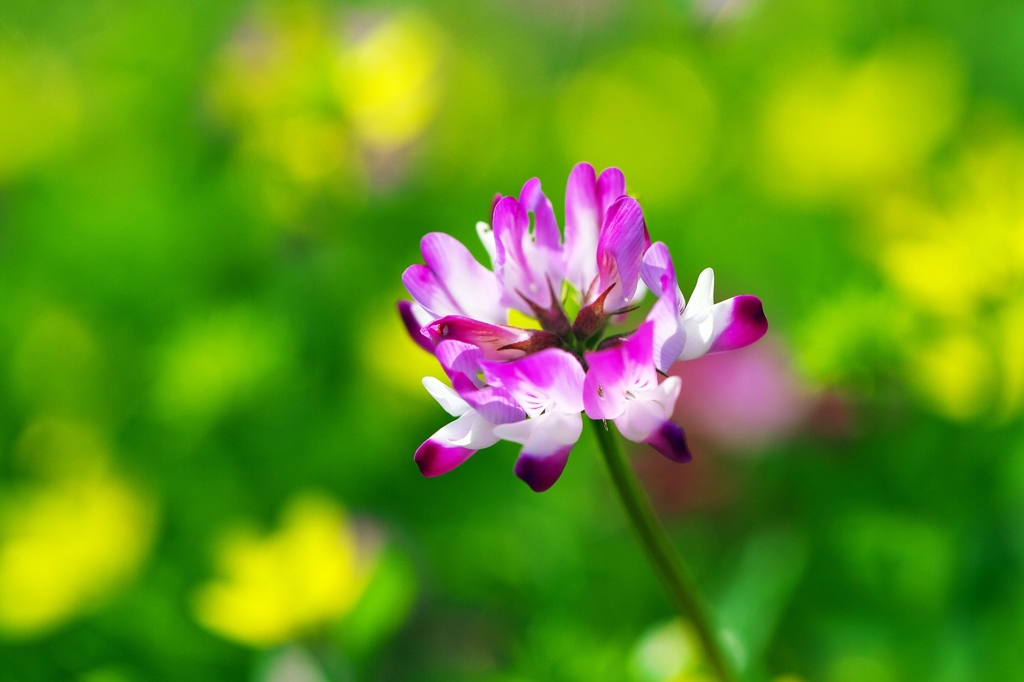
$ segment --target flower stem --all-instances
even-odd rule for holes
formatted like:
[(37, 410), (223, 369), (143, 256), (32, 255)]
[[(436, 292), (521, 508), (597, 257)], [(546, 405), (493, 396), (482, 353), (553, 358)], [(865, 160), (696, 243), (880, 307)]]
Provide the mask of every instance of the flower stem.
[(717, 635), (712, 616), (699, 594), (687, 569), (673, 549), (666, 532), (621, 449), (612, 430), (599, 420), (591, 420), (610, 476), (635, 532), (647, 556), (679, 614), (690, 621), (696, 629), (706, 655), (720, 682), (737, 682), (737, 677)]

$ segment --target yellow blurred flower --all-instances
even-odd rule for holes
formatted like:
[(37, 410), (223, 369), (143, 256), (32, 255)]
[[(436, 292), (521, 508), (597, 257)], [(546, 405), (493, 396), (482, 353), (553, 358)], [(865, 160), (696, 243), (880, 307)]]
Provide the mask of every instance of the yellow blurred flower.
[(877, 215), (878, 258), (883, 272), (900, 292), (924, 309), (941, 316), (952, 318), (972, 318), (984, 309), (1022, 290), (1024, 283), (1024, 138), (1015, 132), (1001, 132), (992, 139), (970, 146), (947, 174), (938, 197), (921, 197), (902, 194), (889, 197), (881, 202)]
[(439, 70), (442, 54), (440, 37), (435, 27), (423, 17), (409, 14), (395, 16), (374, 26), (342, 51), (336, 74), (336, 87), (356, 134), (368, 147), (378, 150), (386, 150), (404, 146), (418, 137), (434, 117), (439, 99)]
[(911, 357), (910, 369), (912, 382), (941, 414), (957, 420), (966, 420), (974, 417), (991, 404), (995, 377), (992, 354), (974, 334), (955, 332), (925, 345), (921, 345)]
[(52, 630), (80, 613), (96, 607), (137, 573), (150, 548), (156, 521), (155, 505), (134, 485), (109, 469), (109, 453), (98, 434), (86, 424), (45, 418), (32, 424), (20, 441), (18, 457), (48, 480), (44, 482), (16, 488), (7, 492), (0, 510), (0, 630), (11, 636), (28, 637)]
[(873, 295), (835, 298), (809, 319), (800, 344), (804, 370), (823, 382), (847, 381), (863, 368), (898, 371), (932, 409), (951, 419), (961, 421), (986, 417), (1008, 419), (1024, 409), (1024, 135), (1003, 123), (985, 126), (944, 169), (937, 171), (927, 190), (877, 193), (865, 212), (872, 224), (864, 247), (884, 278), (885, 291)]
[(881, 201), (877, 213), (875, 254), (882, 272), (892, 286), (937, 331), (921, 341), (910, 368), (913, 382), (944, 415), (961, 420), (993, 412), (1007, 418), (1021, 409), (1024, 390), (1024, 280), (1024, 136), (1004, 129), (989, 133), (989, 137), (968, 147), (953, 164), (932, 196), (900, 194)]
[(291, 221), (316, 197), (345, 197), (373, 175), (374, 155), (401, 150), (422, 135), (435, 113), (439, 96), (440, 37), (432, 23), (417, 15), (397, 13), (376, 20), (367, 27), (360, 17), (342, 20), (332, 17), (327, 7), (315, 2), (302, 2), (254, 13), (241, 24), (216, 61), (208, 90), (212, 117), (237, 135), (238, 162), (256, 177), (260, 197), (277, 220)]
[(362, 595), (375, 566), (376, 554), (362, 550), (342, 509), (326, 498), (307, 495), (293, 499), (284, 512), (280, 529), (263, 537), (246, 530), (237, 530), (225, 537), (216, 547), (216, 560), (219, 576), (196, 591), (193, 601), (194, 615), (205, 627), (229, 639), (256, 647), (266, 647), (300, 638), (341, 619), (353, 609)]
[(767, 185), (784, 196), (815, 200), (850, 197), (901, 178), (920, 167), (957, 120), (962, 104), (960, 68), (955, 59), (942, 47), (925, 41), (891, 47), (858, 64), (843, 65), (825, 58), (815, 60), (767, 99), (762, 126), (763, 165), (762, 174)]

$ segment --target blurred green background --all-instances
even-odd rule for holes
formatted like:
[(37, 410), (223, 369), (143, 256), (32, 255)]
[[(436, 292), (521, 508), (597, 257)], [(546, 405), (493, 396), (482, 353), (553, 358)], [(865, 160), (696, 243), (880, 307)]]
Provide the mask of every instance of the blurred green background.
[(685, 292), (706, 265), (717, 269), (719, 296), (759, 294), (773, 326), (767, 338), (747, 351), (686, 363), (678, 417), (690, 435), (696, 461), (678, 467), (641, 448), (634, 460), (679, 547), (716, 609), (747, 679), (786, 682), (899, 682), (1019, 679), (1024, 652), (1024, 4), (1010, 0), (492, 0), (383, 3), (107, 0), (3, 0), (0, 24), (0, 679), (123, 682), (169, 680), (527, 682), (707, 682), (689, 625), (677, 621), (631, 536), (586, 434), (556, 487), (537, 496), (511, 474), (516, 447), (501, 443), (441, 479), (421, 479), (411, 453), (447, 419), (418, 383), (433, 361), (406, 338), (394, 311), (403, 268), (418, 260), (418, 237), (436, 229), (472, 243), (494, 193), (515, 194), (526, 179), (539, 176), (561, 217), (566, 175), (577, 160), (622, 167), (653, 234), (672, 248)]

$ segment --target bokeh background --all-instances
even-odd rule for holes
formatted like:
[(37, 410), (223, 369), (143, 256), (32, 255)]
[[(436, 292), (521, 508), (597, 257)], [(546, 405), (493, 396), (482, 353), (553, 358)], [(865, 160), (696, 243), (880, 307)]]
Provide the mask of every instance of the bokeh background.
[(752, 349), (676, 366), (686, 384), (678, 412), (696, 454), (692, 465), (675, 466), (645, 448), (632, 453), (653, 499), (721, 620), (747, 680), (799, 682), (997, 681), (1019, 679), (1024, 652), (1024, 4), (1011, 0), (438, 0), (434, 2), (3, 0), (0, 24), (0, 680), (177, 681), (693, 682), (710, 680), (688, 625), (676, 620), (624, 522), (587, 433), (554, 489), (537, 496), (511, 474), (516, 446), (500, 444), (440, 479), (421, 479), (411, 454), (447, 417), (418, 383), (434, 366), (405, 336), (393, 308), (423, 232), (445, 230), (470, 244), (495, 192), (510, 194), (538, 175), (561, 216), (565, 179), (575, 161), (621, 166), (655, 236), (672, 248), (684, 291), (704, 266), (716, 268), (720, 297), (752, 292), (763, 299), (772, 331)]

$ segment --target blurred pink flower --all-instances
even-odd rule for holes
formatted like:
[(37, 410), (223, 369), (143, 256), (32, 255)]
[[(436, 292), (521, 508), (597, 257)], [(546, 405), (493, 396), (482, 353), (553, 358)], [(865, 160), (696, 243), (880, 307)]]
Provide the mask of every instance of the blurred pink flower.
[(764, 341), (727, 354), (710, 354), (689, 362), (675, 363), (669, 373), (681, 379), (684, 387), (676, 404), (674, 417), (685, 425), (691, 440), (709, 450), (750, 453), (786, 439), (807, 425), (811, 416), (817, 409), (826, 407), (826, 396), (811, 389), (794, 373), (788, 355), (777, 339), (770, 337)]

